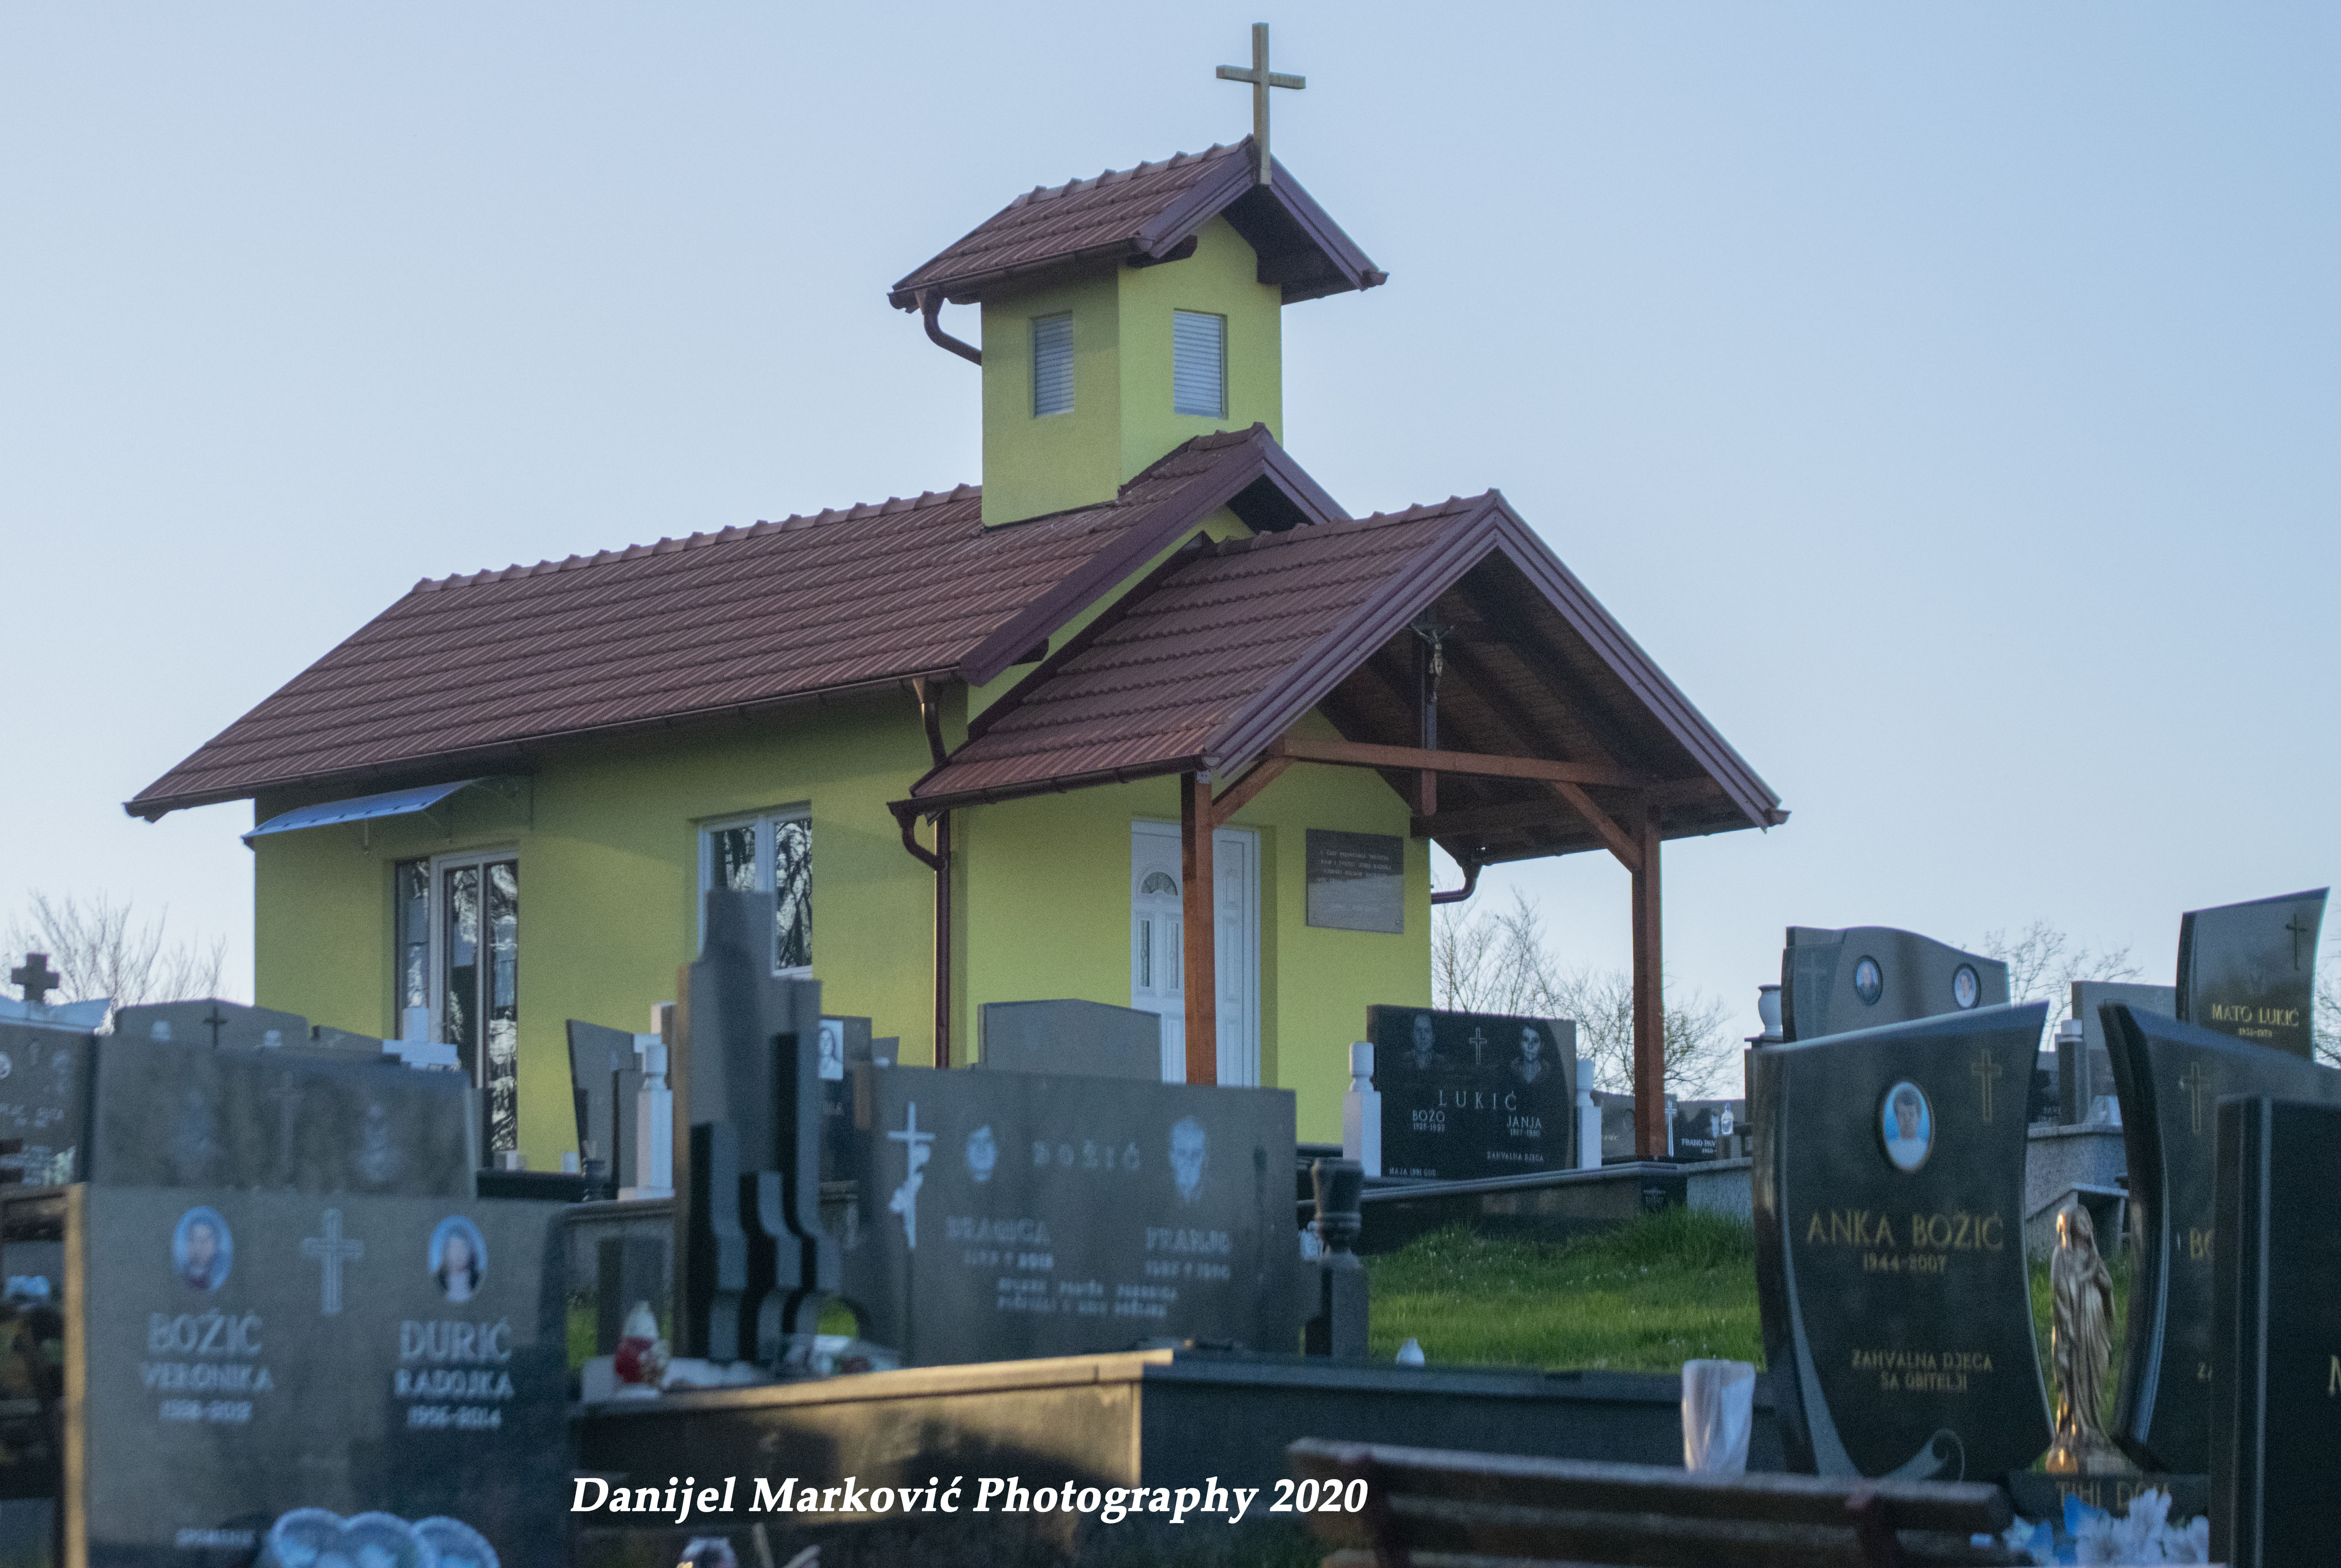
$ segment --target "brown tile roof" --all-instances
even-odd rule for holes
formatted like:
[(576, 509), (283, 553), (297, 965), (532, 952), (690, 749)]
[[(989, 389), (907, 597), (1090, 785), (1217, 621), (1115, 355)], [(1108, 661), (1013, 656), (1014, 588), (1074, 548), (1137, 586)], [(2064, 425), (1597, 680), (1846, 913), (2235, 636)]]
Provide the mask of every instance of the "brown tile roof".
[(125, 808), (142, 817), (294, 784), (401, 782), (502, 760), (551, 739), (656, 726), (926, 674), (960, 674), (976, 654), (997, 672), (1221, 504), (1289, 522), (1341, 515), (1259, 426), (1190, 440), (1126, 485), (1114, 502), (985, 531), (976, 487), (742, 526), (622, 550), (424, 582), (142, 792)]
[(1211, 217), (1223, 213), (1261, 255), (1261, 281), (1283, 284), (1286, 303), (1376, 285), (1387, 279), (1279, 164), (1270, 186), (1254, 187), (1251, 141), (1241, 142), (1026, 193), (892, 286), (889, 302), (904, 310), (917, 309), (922, 294), (936, 293), (962, 304), (1000, 285), (1027, 281), (1067, 268), (1105, 262), (1166, 261)]

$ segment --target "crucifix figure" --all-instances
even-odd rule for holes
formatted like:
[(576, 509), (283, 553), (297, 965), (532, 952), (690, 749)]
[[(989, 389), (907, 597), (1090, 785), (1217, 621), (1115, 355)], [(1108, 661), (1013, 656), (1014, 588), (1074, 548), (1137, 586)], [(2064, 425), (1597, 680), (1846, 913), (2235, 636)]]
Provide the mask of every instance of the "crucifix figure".
[(1987, 1049), (1979, 1049), (1970, 1073), (1977, 1081), (1979, 1086), (1982, 1121), (1988, 1123), (1993, 1119), (1993, 1084), (2004, 1073)]
[(914, 1251), (917, 1243), (916, 1217), (917, 1194), (923, 1183), (923, 1167), (930, 1162), (935, 1134), (919, 1130), (916, 1124), (915, 1102), (908, 1104), (905, 1129), (887, 1132), (887, 1139), (905, 1143), (907, 1166), (905, 1181), (893, 1192), (887, 1208), (901, 1216), (904, 1228), (907, 1246)]
[(1252, 86), (1254, 124), (1253, 137), (1257, 157), (1256, 184), (1265, 187), (1272, 183), (1270, 130), (1271, 88), (1305, 89), (1305, 77), (1270, 71), (1269, 24), (1260, 23), (1252, 25), (1252, 64), (1250, 69), (1225, 65), (1216, 68), (1218, 79), (1243, 82)]
[(2292, 912), (2284, 928), (2293, 936), (2293, 964), (2296, 973), (2301, 967), (2300, 944), (2304, 938), (2313, 938), (2316, 929), (2315, 925), (2304, 922), (2298, 910)]
[(9, 973), (10, 981), (23, 989), (25, 1001), (35, 1006), (45, 1006), (47, 993), (60, 988), (64, 977), (49, 968), (47, 954), (28, 952), (24, 964)]
[(324, 1315), (338, 1315), (342, 1309), (343, 1264), (364, 1256), (364, 1242), (342, 1237), (342, 1209), (334, 1207), (324, 1210), (321, 1224), (323, 1236), (303, 1239), (300, 1244), (304, 1255), (322, 1262), (321, 1313)]
[(2203, 1071), (2202, 1064), (2197, 1062), (2190, 1064), (2188, 1071), (2180, 1080), (2181, 1086), (2187, 1091), (2190, 1101), (2190, 1131), (2198, 1137), (2202, 1133), (2203, 1094), (2209, 1085), (2209, 1080)]

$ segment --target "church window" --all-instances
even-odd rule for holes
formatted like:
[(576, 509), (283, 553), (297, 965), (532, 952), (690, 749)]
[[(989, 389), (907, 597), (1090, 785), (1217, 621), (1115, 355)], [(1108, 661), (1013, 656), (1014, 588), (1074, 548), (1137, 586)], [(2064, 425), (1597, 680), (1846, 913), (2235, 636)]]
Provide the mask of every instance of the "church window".
[(1226, 319), (1223, 315), (1174, 310), (1173, 315), (1173, 413), (1218, 418), (1225, 416), (1225, 350)]
[(1072, 316), (1068, 313), (1032, 319), (1033, 412), (1036, 416), (1071, 412), (1073, 405)]
[(812, 964), (812, 833), (809, 814), (801, 807), (708, 824), (702, 831), (702, 888), (775, 894), (774, 974), (808, 974)]
[(455, 1046), (463, 1069), (483, 1092), (485, 1150), (491, 1154), (517, 1148), (517, 927), (519, 909), (517, 858), (508, 850), (403, 861), (393, 866), (393, 1003), (402, 1024), (410, 1007), (428, 1009), (432, 1039)]

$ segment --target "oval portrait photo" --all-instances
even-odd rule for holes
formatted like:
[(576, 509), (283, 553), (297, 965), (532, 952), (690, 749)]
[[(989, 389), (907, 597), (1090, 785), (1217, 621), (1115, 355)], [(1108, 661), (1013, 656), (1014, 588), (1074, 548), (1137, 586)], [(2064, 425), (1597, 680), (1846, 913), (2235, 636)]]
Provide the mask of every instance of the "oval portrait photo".
[(177, 1221), (173, 1233), (171, 1253), (174, 1271), (188, 1289), (208, 1292), (217, 1290), (229, 1277), (233, 1253), (233, 1235), (224, 1217), (211, 1206), (200, 1205), (185, 1211)]
[(1897, 1082), (1887, 1092), (1880, 1107), (1880, 1131), (1887, 1158), (1898, 1171), (1914, 1172), (1925, 1164), (1930, 1154), (1933, 1137), (1930, 1104), (1923, 1091), (1908, 1080)]
[(431, 1236), (428, 1259), (431, 1275), (448, 1300), (460, 1303), (471, 1299), (483, 1283), (488, 1263), (486, 1244), (476, 1224), (466, 1216), (452, 1215), (440, 1222)]

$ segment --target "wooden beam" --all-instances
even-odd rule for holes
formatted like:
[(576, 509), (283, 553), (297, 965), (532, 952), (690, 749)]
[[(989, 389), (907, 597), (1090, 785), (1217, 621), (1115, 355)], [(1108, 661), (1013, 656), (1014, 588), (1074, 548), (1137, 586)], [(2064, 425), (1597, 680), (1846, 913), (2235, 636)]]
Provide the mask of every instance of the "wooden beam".
[(1291, 765), (1291, 758), (1263, 756), (1236, 782), (1213, 798), (1211, 807), (1213, 826), (1222, 826)]
[(1215, 925), (1216, 884), (1213, 863), (1213, 804), (1208, 775), (1199, 773), (1180, 775), (1181, 871), (1185, 1081), (1190, 1084), (1216, 1084), (1216, 955)]
[(1449, 811), (1429, 816), (1414, 815), (1410, 824), (1411, 836), (1429, 839), (1469, 838), (1483, 834), (1500, 834), (1538, 827), (1578, 828), (1580, 824), (1575, 814), (1554, 798)]
[(1643, 781), (1629, 770), (1604, 764), (1563, 762), (1537, 757), (1496, 755), (1287, 736), (1270, 744), (1262, 754), (1294, 760), (1406, 772), (1416, 771), (1638, 789)]
[(1633, 872), (1631, 884), (1632, 971), (1631, 982), (1636, 1145), (1639, 1159), (1663, 1157), (1669, 1144), (1664, 1090), (1665, 1064), (1663, 974), (1660, 906), (1660, 853), (1658, 813), (1646, 807), (1636, 823), (1639, 865)]
[(1577, 784), (1550, 781), (1546, 785), (1579, 813), (1619, 862), (1630, 872), (1638, 872), (1642, 859), (1641, 851), (1636, 840)]

